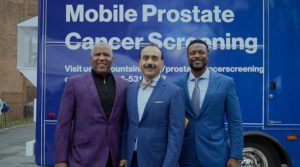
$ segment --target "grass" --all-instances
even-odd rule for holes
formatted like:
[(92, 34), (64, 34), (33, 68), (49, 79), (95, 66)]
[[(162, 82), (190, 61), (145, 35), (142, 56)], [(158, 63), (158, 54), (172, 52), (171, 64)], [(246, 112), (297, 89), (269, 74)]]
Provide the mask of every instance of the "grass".
[(11, 127), (23, 125), (28, 124), (33, 122), (33, 119), (31, 118), (18, 118), (9, 120), (5, 120), (2, 114), (0, 117), (0, 129)]

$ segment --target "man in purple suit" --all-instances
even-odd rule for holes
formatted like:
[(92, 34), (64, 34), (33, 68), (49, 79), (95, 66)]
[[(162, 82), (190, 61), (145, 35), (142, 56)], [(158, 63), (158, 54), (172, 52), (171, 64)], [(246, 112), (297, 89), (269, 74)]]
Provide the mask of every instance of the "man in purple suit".
[(120, 147), (121, 127), (125, 108), (125, 91), (127, 86), (127, 82), (119, 78), (113, 76), (110, 69), (114, 59), (111, 48), (106, 43), (97, 43), (93, 48), (91, 52), (92, 71), (90, 73), (72, 77), (70, 77), (66, 84), (61, 102), (55, 137), (55, 167), (114, 167), (118, 166), (120, 155)]

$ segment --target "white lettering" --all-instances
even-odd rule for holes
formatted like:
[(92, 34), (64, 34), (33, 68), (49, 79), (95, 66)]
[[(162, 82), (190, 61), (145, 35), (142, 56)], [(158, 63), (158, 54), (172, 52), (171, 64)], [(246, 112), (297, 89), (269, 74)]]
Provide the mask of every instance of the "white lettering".
[(126, 9), (125, 11), (124, 5), (119, 5), (115, 4), (113, 5), (113, 9), (107, 8), (102, 4), (99, 4), (99, 5), (98, 9), (92, 9), (94, 8), (86, 9), (85, 9), (83, 4), (76, 5), (67, 4), (66, 7), (66, 22), (98, 22), (125, 22), (123, 21), (131, 22), (135, 22), (137, 19), (137, 11), (133, 9)]
[(84, 14), (83, 16), (84, 6), (82, 5), (77, 5), (76, 10), (74, 13), (73, 5), (66, 5), (66, 22), (77, 22), (79, 17), (79, 22), (83, 22), (84, 20)]
[(80, 34), (79, 34), (75, 32), (72, 32), (68, 34), (65, 39), (65, 43), (68, 48), (72, 50), (76, 50), (80, 48), (80, 43), (71, 43), (71, 39), (74, 38), (80, 40), (78, 39), (82, 39), (81, 38)]
[(85, 16), (86, 20), (89, 22), (95, 22), (97, 20), (98, 16), (98, 12), (94, 9), (90, 9), (86, 11)]
[(197, 6), (193, 6), (193, 9), (184, 9), (180, 10), (176, 9), (160, 9), (153, 5), (147, 4), (148, 5), (143, 5), (143, 15), (142, 20), (143, 22), (147, 22), (151, 17), (156, 18), (158, 22), (161, 22), (166, 21), (174, 23), (179, 21), (184, 22), (190, 22), (192, 21), (198, 23), (198, 22), (209, 23), (215, 22), (219, 23), (222, 22), (229, 23), (234, 21), (234, 15), (233, 11), (228, 9), (222, 10), (221, 10), (219, 6), (214, 6), (214, 8), (212, 9), (206, 9), (200, 10)]
[[(89, 37), (91, 36), (82, 37), (78, 32), (72, 32), (66, 35), (65, 41), (66, 47), (72, 50), (76, 50), (81, 48), (85, 50), (90, 49), (95, 43), (99, 42), (103, 42), (107, 43), (111, 46), (113, 50), (119, 49), (123, 49), (128, 50), (134, 49), (138, 50), (142, 46), (145, 44), (143, 37), (132, 37), (126, 36), (122, 38), (115, 36), (109, 38), (105, 37)], [(230, 33), (226, 33), (224, 37), (214, 37), (210, 38), (206, 37), (201, 37), (199, 38), (203, 40), (208, 44), (208, 46), (214, 50), (245, 50), (245, 52), (249, 54), (253, 54), (257, 52), (258, 48), (257, 37), (249, 37), (245, 38), (241, 37), (232, 37)], [(148, 34), (147, 41), (154, 43), (160, 47), (170, 50), (186, 48), (190, 42), (190, 41), (195, 39), (200, 37), (179, 37), (165, 36), (158, 32), (152, 32)]]
[(155, 6), (153, 5), (143, 5), (143, 10), (142, 8), (143, 15), (142, 20), (143, 22), (147, 22), (148, 21), (148, 17), (151, 16), (155, 16), (155, 15), (157, 12), (157, 10)]

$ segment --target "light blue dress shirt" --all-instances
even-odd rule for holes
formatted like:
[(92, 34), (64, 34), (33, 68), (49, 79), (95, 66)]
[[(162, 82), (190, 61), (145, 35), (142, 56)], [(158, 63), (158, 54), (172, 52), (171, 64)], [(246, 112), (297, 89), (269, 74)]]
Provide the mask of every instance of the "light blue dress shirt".
[[(156, 86), (159, 79), (160, 79), (160, 75), (159, 75), (157, 76), (153, 79), (153, 82), (152, 82), (150, 87), (147, 87), (144, 89), (140, 87), (138, 91), (137, 100), (138, 112), (139, 120), (140, 122), (143, 115), (146, 105), (153, 91), (155, 86)], [(135, 149), (134, 149), (136, 152), (137, 148), (137, 143), (138, 139), (137, 139), (135, 145)], [(145, 81), (144, 77), (143, 80), (144, 81)]]
[[(200, 91), (200, 110), (202, 105), (202, 104), (204, 100), (207, 90), (209, 82), (209, 78), (210, 72), (207, 67), (206, 70), (200, 77), (200, 82), (199, 80), (198, 84)], [(190, 71), (187, 82), (189, 96), (191, 101), (193, 91), (195, 87), (195, 77)]]

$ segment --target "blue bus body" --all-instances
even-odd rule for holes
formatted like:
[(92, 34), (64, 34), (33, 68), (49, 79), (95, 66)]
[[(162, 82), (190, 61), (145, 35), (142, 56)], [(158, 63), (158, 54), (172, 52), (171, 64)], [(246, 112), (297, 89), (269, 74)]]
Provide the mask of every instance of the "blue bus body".
[[(36, 164), (43, 166), (52, 166), (54, 162), (54, 136), (60, 101), (65, 83), (68, 77), (90, 71), (90, 48), (95, 41), (106, 41), (113, 46), (115, 61), (112, 68), (113, 73), (131, 82), (137, 82), (141, 77), (138, 67), (138, 54), (140, 47), (150, 42), (156, 43), (162, 47), (165, 57), (165, 65), (162, 72), (163, 78), (172, 79), (190, 70), (186, 59), (186, 45), (191, 39), (200, 38), (207, 41), (210, 46), (209, 67), (214, 70), (234, 78), (240, 101), (243, 119), (245, 146), (245, 159), (253, 164), (258, 158), (267, 159), (268, 163), (264, 166), (270, 166), (270, 161), (274, 158), (278, 159), (280, 163), (295, 167), (300, 167), (300, 110), (298, 106), (300, 90), (298, 87), (300, 66), (300, 3), (296, 0), (283, 1), (279, 0), (228, 0), (220, 1), (216, 0), (204, 1), (193, 0), (187, 1), (173, 0), (159, 1), (139, 0), (123, 1), (119, 0), (109, 1), (77, 0), (39, 0), (38, 65), (37, 113), (36, 132)], [(250, 157), (255, 154), (262, 157)]]

